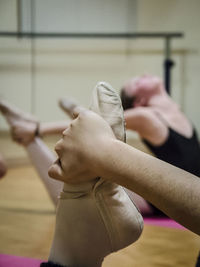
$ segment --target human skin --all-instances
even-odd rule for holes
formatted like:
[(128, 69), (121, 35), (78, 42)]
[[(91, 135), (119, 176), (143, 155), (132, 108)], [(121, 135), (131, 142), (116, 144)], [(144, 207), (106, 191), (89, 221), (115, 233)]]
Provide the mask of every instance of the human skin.
[(99, 176), (105, 177), (107, 180), (121, 185), (135, 192), (150, 202), (169, 216), (181, 224), (195, 233), (200, 235), (200, 182), (199, 178), (193, 175), (162, 161), (144, 153), (116, 139), (109, 125), (98, 115), (88, 110), (80, 112), (77, 107), (76, 115), (77, 117), (63, 133), (63, 137), (56, 145), (55, 149), (59, 158), (49, 169), (49, 176), (55, 179), (63, 181), (67, 183), (78, 183), (87, 181)]
[(69, 123), (66, 121), (58, 121), (56, 122), (46, 122), (40, 123), (38, 131), (39, 136), (45, 136), (49, 135), (60, 134), (68, 127)]
[(129, 80), (123, 87), (123, 91), (127, 96), (134, 97), (133, 108), (125, 109), (124, 115), (126, 122), (126, 128), (138, 132), (139, 135), (154, 145), (161, 145), (167, 140), (169, 132), (169, 127), (178, 133), (187, 138), (191, 137), (193, 133), (193, 128), (191, 124), (184, 114), (181, 112), (180, 108), (170, 97), (166, 92), (163, 83), (159, 78), (155, 76), (146, 75), (141, 77)]

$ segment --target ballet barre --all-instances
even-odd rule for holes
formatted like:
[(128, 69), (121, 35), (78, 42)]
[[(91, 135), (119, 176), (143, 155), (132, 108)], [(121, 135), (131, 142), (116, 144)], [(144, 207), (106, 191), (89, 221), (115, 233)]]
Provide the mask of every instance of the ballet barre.
[(174, 65), (175, 63), (171, 58), (171, 40), (174, 38), (180, 38), (184, 37), (184, 34), (180, 32), (152, 32), (120, 33), (76, 33), (54, 32), (15, 32), (1, 31), (0, 33), (0, 37), (6, 37), (29, 38), (79, 38), (77, 39), (84, 38), (91, 38), (119, 39), (153, 38), (160, 38), (164, 39), (165, 44), (164, 51), (165, 56), (164, 63), (164, 73), (165, 87), (168, 93), (170, 94), (171, 75), (171, 69)]

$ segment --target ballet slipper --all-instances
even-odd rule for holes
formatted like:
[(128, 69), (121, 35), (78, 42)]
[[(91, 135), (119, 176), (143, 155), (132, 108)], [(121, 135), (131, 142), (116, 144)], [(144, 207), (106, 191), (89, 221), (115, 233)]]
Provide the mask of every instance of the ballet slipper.
[(111, 127), (117, 139), (118, 139), (125, 142), (126, 137), (125, 132), (125, 122), (123, 114), (123, 109), (121, 103), (121, 101), (118, 95), (115, 91), (108, 83), (104, 82), (99, 82), (93, 91), (92, 95), (92, 99), (90, 107), (90, 109), (98, 114), (107, 121), (107, 122)]
[[(61, 193), (56, 216), (56, 224), (53, 243), (50, 252), (49, 261), (60, 264), (64, 266), (74, 266), (97, 267), (101, 266), (104, 257), (109, 254), (125, 247), (136, 241), (141, 234), (143, 227), (143, 220), (141, 215), (122, 187), (113, 183), (108, 182), (102, 178), (98, 177), (93, 180), (77, 185), (70, 185), (65, 183)], [(94, 111), (102, 116), (111, 126), (116, 136), (119, 140), (125, 140), (125, 134), (123, 112), (120, 99), (116, 92), (107, 83), (99, 82), (93, 92), (92, 103), (90, 108)]]
[(64, 97), (60, 99), (58, 103), (59, 103), (60, 108), (69, 115), (69, 117), (73, 119), (74, 117), (74, 116), (73, 112), (76, 107), (79, 106), (76, 102), (76, 101), (71, 98), (67, 98), (65, 97), (64, 99)]
[(0, 103), (0, 110), (10, 126), (11, 130), (11, 133), (13, 140), (25, 146), (26, 146), (31, 142), (32, 142), (34, 138), (38, 133), (39, 126), (39, 122), (31, 115), (27, 113), (22, 112), (21, 110), (16, 107), (5, 101), (1, 100)]

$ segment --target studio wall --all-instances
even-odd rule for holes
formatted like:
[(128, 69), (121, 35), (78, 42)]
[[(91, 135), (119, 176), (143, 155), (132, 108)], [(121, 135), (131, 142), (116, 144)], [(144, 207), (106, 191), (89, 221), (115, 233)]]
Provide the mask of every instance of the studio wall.
[[(67, 118), (57, 107), (57, 100), (62, 96), (70, 96), (77, 99), (82, 105), (89, 106), (91, 91), (97, 81), (104, 80), (110, 82), (118, 91), (125, 80), (132, 76), (148, 73), (163, 76), (164, 40), (160, 39), (136, 39), (130, 40), (122, 39), (118, 40), (102, 39), (34, 39), (0, 38), (0, 96), (7, 99), (26, 111), (34, 113), (41, 121), (50, 121)], [(26, 27), (33, 27), (35, 31), (65, 31), (69, 32), (82, 31), (113, 32), (160, 31), (184, 32), (184, 38), (172, 40), (172, 57), (175, 61), (175, 65), (172, 71), (172, 96), (195, 124), (200, 132), (200, 120), (198, 114), (198, 107), (199, 91), (198, 86), (200, 77), (199, 73), (200, 65), (199, 47), (200, 35), (199, 30), (200, 20), (198, 12), (200, 5), (199, 0), (166, 0), (113, 1), (91, 1), (76, 1), (56, 1), (58, 8), (54, 6), (55, 1), (37, 0), (34, 4), (35, 11), (34, 22)], [(0, 30), (17, 31), (17, 1), (0, 0)], [(0, 117), (0, 130), (7, 130), (6, 122)], [(66, 12), (66, 19), (62, 22), (60, 18), (64, 18)], [(72, 6), (72, 2), (77, 4)], [(9, 17), (4, 15), (9, 13)]]

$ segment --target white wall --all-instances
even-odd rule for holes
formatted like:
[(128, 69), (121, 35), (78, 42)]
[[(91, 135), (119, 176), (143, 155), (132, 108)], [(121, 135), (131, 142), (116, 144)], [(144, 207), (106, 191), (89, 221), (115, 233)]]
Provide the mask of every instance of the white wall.
[[(21, 108), (29, 112), (31, 111), (31, 71), (31, 44), (30, 40), (21, 40), (14, 38), (0, 38), (0, 98), (4, 98), (15, 104)], [(17, 0), (0, 0), (0, 31), (6, 31), (17, 32)], [(7, 129), (7, 125), (4, 120), (2, 116), (0, 116), (0, 130)]]
[[(125, 80), (133, 75), (140, 75), (146, 72), (163, 76), (163, 68), (162, 70), (164, 41), (155, 39), (125, 40), (96, 40), (45, 39), (37, 39), (32, 42), (28, 39), (20, 40), (9, 38), (0, 38), (0, 95), (28, 111), (33, 110), (36, 116), (43, 121), (62, 119), (66, 117), (55, 104), (60, 96), (67, 95), (77, 98), (80, 103), (88, 106), (92, 87), (100, 80), (105, 80), (111, 83), (118, 90)], [(200, 132), (200, 119), (198, 115), (198, 106), (199, 92), (198, 87), (200, 77), (199, 72), (200, 65), (199, 47), (200, 35), (199, 31), (200, 21), (199, 15), (200, 1), (196, 0), (137, 0), (137, 17), (135, 13), (135, 4), (130, 0), (91, 1), (97, 6), (101, 4), (94, 15), (94, 9), (89, 0), (85, 1), (84, 10), (88, 10), (88, 18), (98, 18), (95, 25), (95, 19), (91, 25), (90, 20), (84, 25), (79, 21), (83, 21), (84, 16), (77, 7), (78, 13), (71, 12), (70, 23), (62, 26), (59, 23), (59, 18), (64, 12), (64, 8), (57, 8), (57, 22), (55, 15), (50, 13), (42, 19), (42, 13), (56, 1), (36, 0), (36, 7), (37, 12), (35, 29), (56, 31), (61, 27), (60, 31), (74, 29), (93, 31), (96, 25), (97, 31), (108, 31), (109, 27), (113, 31), (156, 31), (183, 31), (186, 36), (182, 39), (173, 41), (173, 58), (176, 62), (173, 72), (173, 86), (172, 95), (195, 124)], [(11, 5), (9, 10), (12, 14), (11, 25), (8, 20), (1, 25), (7, 25), (9, 30), (13, 30), (14, 26), (13, 22), (14, 18), (13, 11), (16, 6), (15, 1), (0, 0), (0, 13), (3, 9), (8, 13), (8, 1)], [(105, 10), (105, 2), (110, 2), (110, 10), (115, 13), (106, 13), (106, 20), (99, 24), (100, 15), (99, 10)], [(31, 63), (34, 63), (35, 75), (31, 76)], [(6, 129), (6, 123), (0, 119), (1, 129)], [(34, 49), (34, 58), (31, 57), (31, 49)], [(51, 18), (55, 24), (50, 24)], [(75, 17), (74, 25), (71, 21)], [(64, 6), (66, 1), (62, 1)], [(2, 19), (0, 15), (0, 24)]]
[[(132, 26), (131, 30), (133, 30), (134, 25), (135, 21), (136, 7), (136, 1), (134, 0), (65, 0), (61, 0), (57, 1), (53, 0), (35, 0), (35, 30), (41, 32), (110, 32), (122, 32), (127, 31), (127, 28), (132, 21)], [(130, 9), (134, 12), (130, 14)]]
[[(173, 57), (176, 61), (176, 65), (173, 70), (173, 83), (172, 94), (175, 100), (180, 103), (184, 111), (194, 123), (200, 134), (199, 98), (200, 100), (200, 29), (200, 18), (199, 14), (200, 8), (200, 0), (167, 0), (169, 1), (161, 0), (138, 0), (138, 21), (137, 23), (139, 31), (180, 31), (184, 32), (185, 36), (183, 39), (174, 40), (172, 44), (174, 53)], [(157, 43), (154, 48), (160, 48)], [(149, 45), (148, 41), (145, 45)]]
[[(77, 98), (79, 102), (88, 106), (92, 89), (98, 80), (108, 80), (114, 85), (123, 83), (123, 73), (126, 72), (126, 66), (127, 56), (125, 50), (127, 41), (94, 40), (44, 39), (31, 40), (27, 39), (1, 38), (0, 43), (1, 70), (0, 77), (1, 82), (0, 87), (0, 92), (1, 96), (7, 99), (21, 108), (29, 112), (33, 111), (38, 118), (43, 121), (49, 121), (66, 118), (65, 114), (62, 113), (57, 106), (57, 99), (64, 95), (68, 95)], [(120, 1), (110, 0), (98, 1), (100, 0), (81, 0), (53, 1), (41, 0), (35, 2), (35, 22), (32, 26), (32, 30), (39, 31), (70, 32), (74, 31), (81, 32), (90, 32), (94, 31), (101, 32), (118, 31), (122, 32), (134, 29), (136, 20), (135, 13), (135, 1), (131, 0)], [(22, 9), (23, 13), (23, 23), (22, 28), (27, 31), (31, 24), (27, 19), (28, 18), (30, 3), (26, 0)], [(8, 15), (13, 16), (12, 11), (17, 4), (12, 1), (12, 5), (9, 10), (4, 1), (0, 1), (0, 9), (5, 11)], [(1, 129), (7, 129), (7, 125), (1, 117)], [(15, 14), (14, 19), (16, 24), (17, 19)], [(34, 73), (30, 72), (34, 69)]]
[(0, 0), (0, 31), (14, 31), (17, 29), (16, 26), (17, 8), (17, 4), (16, 0)]

